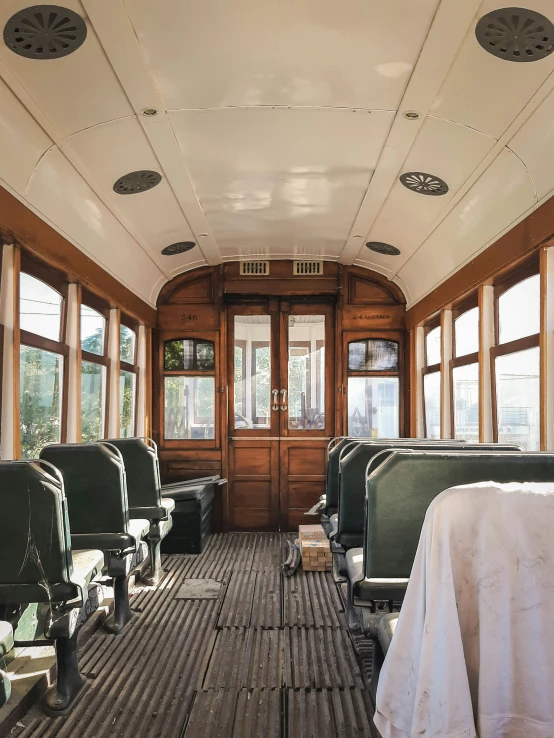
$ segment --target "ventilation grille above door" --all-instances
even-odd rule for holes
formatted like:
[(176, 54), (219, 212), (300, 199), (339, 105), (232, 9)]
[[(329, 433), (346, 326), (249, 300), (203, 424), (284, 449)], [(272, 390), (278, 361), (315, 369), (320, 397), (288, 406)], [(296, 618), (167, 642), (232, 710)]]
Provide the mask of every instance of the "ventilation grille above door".
[(269, 261), (244, 261), (240, 263), (240, 275), (247, 276), (265, 276), (269, 275)]
[(293, 274), (296, 275), (310, 276), (323, 274), (323, 261), (293, 261)]

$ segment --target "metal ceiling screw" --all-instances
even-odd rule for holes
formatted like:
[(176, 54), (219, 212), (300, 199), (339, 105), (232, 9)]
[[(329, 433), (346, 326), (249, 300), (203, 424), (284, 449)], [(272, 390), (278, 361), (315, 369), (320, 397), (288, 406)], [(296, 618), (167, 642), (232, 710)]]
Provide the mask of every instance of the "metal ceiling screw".
[(419, 119), (421, 116), (420, 112), (409, 110), (411, 111), (406, 111), (403, 113), (403, 117), (409, 120), (415, 120)]
[(149, 117), (153, 117), (157, 115), (158, 113), (157, 109), (153, 108), (144, 108), (141, 112), (143, 116)]

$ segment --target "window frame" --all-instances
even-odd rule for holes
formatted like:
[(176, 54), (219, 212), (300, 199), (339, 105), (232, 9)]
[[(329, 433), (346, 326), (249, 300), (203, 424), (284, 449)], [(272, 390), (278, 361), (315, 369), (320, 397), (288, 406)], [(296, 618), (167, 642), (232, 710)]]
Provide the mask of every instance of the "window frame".
[[(139, 328), (140, 325), (138, 321), (120, 311), (120, 327), (125, 326), (135, 333), (135, 339), (133, 363), (126, 362), (121, 360), (121, 340), (119, 332), (119, 376), (118, 378), (120, 382), (122, 370), (135, 374), (135, 378), (133, 428), (129, 437), (135, 436), (137, 431), (138, 411), (138, 403), (140, 371), (137, 364), (138, 356)], [(121, 423), (119, 426), (119, 435), (121, 432)]]
[[(348, 377), (397, 377), (399, 381), (399, 402), (398, 437), (402, 438), (405, 434), (405, 421), (406, 417), (405, 400), (405, 384), (406, 380), (405, 373), (405, 335), (398, 331), (352, 330), (343, 332), (343, 380), (342, 384), (343, 406), (343, 421), (345, 434), (348, 434)], [(397, 342), (399, 348), (398, 359), (399, 370), (395, 371), (384, 371), (367, 370), (357, 371), (348, 369), (348, 348), (350, 343), (367, 340), (384, 340)], [(369, 437), (360, 435), (361, 440)]]
[[(450, 383), (450, 403), (451, 435), (452, 439), (456, 440), (455, 417), (454, 384), (453, 370), (462, 366), (473, 364), (477, 364), (478, 368), (478, 379), (480, 376), (480, 359), (481, 337), (480, 324), (481, 326), (481, 311), (479, 308), (478, 291), (457, 304), (452, 310), (452, 343), (451, 352), (452, 358), (449, 363)], [(479, 309), (478, 332), (478, 350), (469, 354), (465, 354), (456, 358), (456, 322), (458, 318), (474, 308)], [(481, 417), (480, 408), (482, 400), (480, 385), (478, 388), (478, 437), (480, 437), (481, 431)]]
[[(104, 415), (102, 434), (98, 440), (108, 437), (109, 433), (108, 429), (110, 400), (110, 389), (111, 361), (108, 355), (109, 337), (110, 326), (109, 313), (110, 309), (108, 303), (87, 290), (82, 289), (79, 307), (79, 322), (82, 318), (81, 309), (83, 306), (87, 307), (97, 312), (105, 319), (104, 342), (102, 355), (97, 354), (82, 349), (82, 343), (80, 335), (80, 362), (81, 382), (82, 380), (82, 362), (84, 361), (105, 367), (105, 386), (103, 416)], [(135, 413), (135, 428), (136, 426), (136, 411)]]
[[(494, 285), (494, 344), (491, 348), (490, 353), (491, 392), (492, 414), (493, 421), (492, 425), (494, 443), (498, 443), (499, 429), (496, 366), (496, 358), (502, 356), (521, 352), (536, 347), (541, 351), (541, 332), (500, 344), (499, 298), (510, 289), (532, 277), (540, 275), (540, 265), (534, 260), (529, 263), (515, 270), (503, 279)], [(540, 424), (540, 449), (542, 450), (544, 442), (543, 435), (543, 418), (544, 410), (543, 403), (539, 401)], [(539, 383), (541, 382), (542, 364), (542, 357), (539, 353), (540, 370), (539, 375)]]
[[(443, 381), (442, 372), (442, 363), (443, 353), (441, 313), (423, 326), (423, 355), (424, 360), (421, 372), (422, 373), (421, 380), (422, 406), (424, 437), (428, 438), (427, 418), (425, 398), (425, 375), (430, 374), (439, 373), (441, 391), (440, 392), (439, 415), (442, 418), (442, 385)], [(437, 328), (441, 328), (440, 357), (440, 362), (430, 365), (428, 364), (427, 351), (427, 335)], [(442, 423), (439, 419), (439, 438), (442, 438)]]
[[(66, 342), (67, 320), (67, 302), (69, 282), (62, 274), (30, 258), (22, 252), (17, 277), (17, 295), (16, 293), (18, 340), (13, 349), (17, 350), (18, 372), (20, 371), (21, 347), (24, 346), (56, 354), (62, 357), (60, 423), (60, 443), (67, 443), (69, 378), (69, 347)], [(42, 282), (57, 292), (62, 297), (60, 319), (60, 341), (55, 341), (20, 328), (21, 301), (20, 286), (20, 276), (22, 272)], [(19, 446), (16, 450), (18, 458), (21, 458), (21, 437), (19, 437)], [(20, 386), (18, 378), (16, 387), (19, 394), (16, 402), (20, 403)]]
[[(159, 332), (158, 375), (161, 379), (159, 386), (160, 400), (158, 404), (159, 411), (158, 420), (159, 425), (160, 447), (169, 450), (211, 450), (220, 448), (219, 440), (220, 436), (221, 410), (220, 370), (219, 359), (219, 331), (192, 331), (184, 329)], [(214, 377), (214, 438), (198, 439), (166, 439), (165, 434), (165, 376), (170, 377), (186, 376), (193, 377)], [(191, 370), (165, 370), (165, 342), (174, 340), (198, 340), (214, 343), (214, 369), (209, 371)]]

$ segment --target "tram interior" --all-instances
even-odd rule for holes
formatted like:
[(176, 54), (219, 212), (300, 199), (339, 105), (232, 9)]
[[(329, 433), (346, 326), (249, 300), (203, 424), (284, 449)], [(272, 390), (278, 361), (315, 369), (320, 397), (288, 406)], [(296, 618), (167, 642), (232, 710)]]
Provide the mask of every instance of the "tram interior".
[(321, 738), (552, 738), (554, 732), (554, 187), (554, 0), (525, 0), (525, 7), (503, 6), (496, 0), (285, 0), (262, 3), (251, 0), (59, 0), (62, 5), (0, 0), (0, 82), (0, 738)]

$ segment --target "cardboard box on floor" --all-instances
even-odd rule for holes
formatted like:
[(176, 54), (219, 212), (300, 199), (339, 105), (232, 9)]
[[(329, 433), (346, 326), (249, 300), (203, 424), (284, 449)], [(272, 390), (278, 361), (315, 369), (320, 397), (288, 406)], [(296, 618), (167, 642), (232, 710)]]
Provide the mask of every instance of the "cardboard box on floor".
[(299, 528), (299, 540), (302, 557), (302, 565), (304, 570), (311, 571), (328, 571), (332, 569), (332, 560), (329, 542), (321, 525), (301, 525)]

